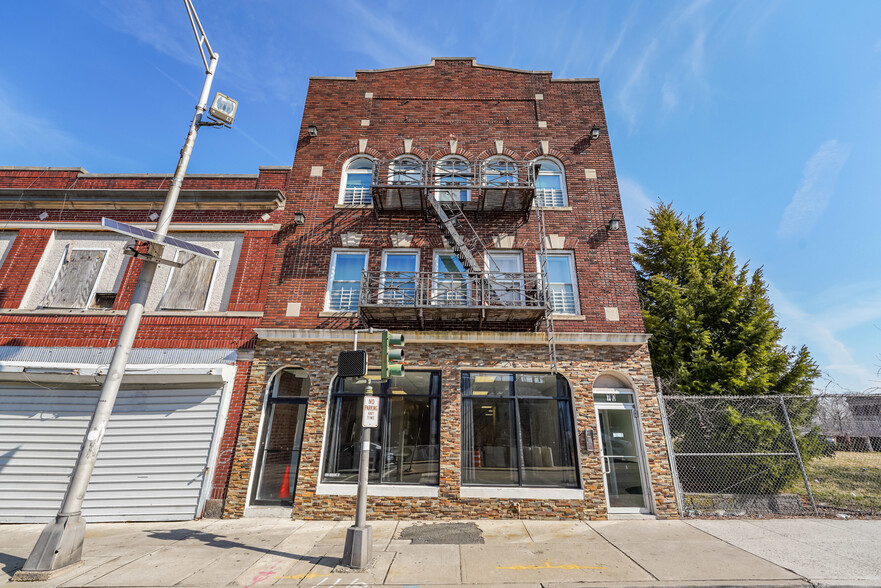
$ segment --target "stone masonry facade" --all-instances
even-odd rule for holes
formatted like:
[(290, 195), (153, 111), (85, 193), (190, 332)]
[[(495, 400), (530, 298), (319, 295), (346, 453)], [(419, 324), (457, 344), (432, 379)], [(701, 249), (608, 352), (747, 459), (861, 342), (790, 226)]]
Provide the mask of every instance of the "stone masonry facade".
[[(368, 516), (375, 519), (471, 519), (475, 518), (604, 519), (607, 515), (599, 453), (588, 453), (580, 442), (578, 452), (584, 500), (460, 498), (460, 410), (460, 371), (500, 368), (515, 370), (548, 369), (547, 346), (511, 345), (500, 349), (485, 345), (407, 344), (407, 366), (412, 369), (433, 369), (442, 371), (439, 498), (370, 496), (368, 503)], [(310, 375), (311, 387), (292, 517), (299, 519), (345, 520), (354, 517), (355, 497), (317, 493), (330, 387), (335, 374), (337, 353), (351, 348), (350, 344), (320, 342), (310, 343), (259, 340), (247, 393), (224, 512), (225, 518), (243, 515), (267, 384), (272, 375), (284, 367), (301, 367)], [(651, 481), (651, 502), (658, 518), (676, 518), (676, 505), (657, 399), (646, 345), (622, 345), (558, 346), (559, 371), (570, 382), (577, 431), (597, 430), (591, 385), (599, 375), (612, 373), (631, 382), (638, 398), (637, 403)], [(379, 353), (376, 345), (361, 345), (371, 354)]]

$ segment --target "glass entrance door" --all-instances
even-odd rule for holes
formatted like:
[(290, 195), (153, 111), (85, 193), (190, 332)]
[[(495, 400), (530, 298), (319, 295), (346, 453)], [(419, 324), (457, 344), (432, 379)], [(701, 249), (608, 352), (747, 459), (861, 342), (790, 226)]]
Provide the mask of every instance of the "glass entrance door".
[(636, 433), (635, 413), (632, 405), (618, 404), (597, 405), (598, 420), (600, 432), (602, 456), (602, 464), (605, 481), (609, 512), (648, 512), (645, 489), (642, 461), (640, 457), (641, 445)]

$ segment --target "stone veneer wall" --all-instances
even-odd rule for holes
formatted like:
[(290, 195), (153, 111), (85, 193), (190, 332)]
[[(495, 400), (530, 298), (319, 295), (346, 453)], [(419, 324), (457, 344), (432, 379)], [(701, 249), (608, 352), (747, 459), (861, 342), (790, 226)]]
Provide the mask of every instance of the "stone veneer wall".
[[(440, 369), (442, 381), (440, 455), (440, 485), (438, 498), (395, 497), (369, 497), (368, 517), (372, 519), (454, 519), (487, 518), (605, 519), (607, 515), (599, 454), (586, 454), (581, 443), (581, 434), (587, 427), (597, 431), (591, 384), (601, 373), (614, 372), (630, 378), (636, 390), (656, 514), (661, 518), (677, 518), (672, 480), (648, 353), (647, 346), (557, 346), (559, 372), (568, 379), (572, 389), (577, 432), (579, 436), (578, 450), (584, 496), (584, 500), (460, 498), (460, 370), (484, 368), (526, 369), (548, 369), (547, 347), (531, 345), (512, 345), (501, 348), (484, 345), (407, 344), (406, 366)], [(276, 370), (288, 366), (303, 367), (311, 377), (311, 388), (293, 510), (293, 518), (342, 520), (354, 518), (355, 497), (316, 494), (330, 385), (335, 372), (337, 352), (351, 348), (350, 344), (267, 341), (258, 340), (244, 407), (224, 511), (226, 518), (243, 516), (267, 381)], [(374, 359), (378, 356), (378, 345), (362, 345)]]

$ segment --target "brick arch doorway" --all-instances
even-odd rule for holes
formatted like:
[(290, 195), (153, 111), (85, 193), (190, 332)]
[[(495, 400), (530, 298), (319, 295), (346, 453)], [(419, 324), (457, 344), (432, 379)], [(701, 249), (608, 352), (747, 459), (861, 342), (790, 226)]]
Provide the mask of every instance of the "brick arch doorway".
[(269, 385), (263, 415), (259, 444), (256, 455), (250, 504), (260, 506), (271, 506), (292, 507), (295, 493), (309, 393), (311, 383), (308, 373), (302, 368), (287, 367), (280, 370), (273, 375)]

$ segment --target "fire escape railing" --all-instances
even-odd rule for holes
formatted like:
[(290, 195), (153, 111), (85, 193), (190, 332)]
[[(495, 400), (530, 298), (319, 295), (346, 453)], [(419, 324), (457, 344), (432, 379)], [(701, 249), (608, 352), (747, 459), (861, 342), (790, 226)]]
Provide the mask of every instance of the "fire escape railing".
[(539, 273), (463, 272), (407, 272), (363, 271), (362, 276), (359, 306), (458, 308), (485, 308), (490, 307), (512, 309), (545, 309), (547, 304)]

